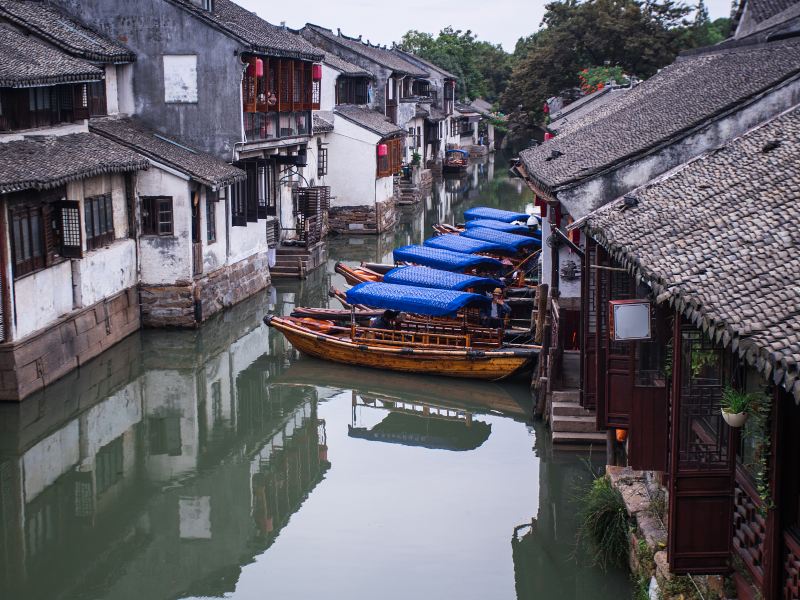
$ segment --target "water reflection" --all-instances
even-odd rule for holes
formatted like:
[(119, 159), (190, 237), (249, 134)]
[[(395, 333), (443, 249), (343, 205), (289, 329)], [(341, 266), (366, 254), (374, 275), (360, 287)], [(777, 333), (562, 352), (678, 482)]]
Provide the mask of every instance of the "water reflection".
[(193, 331), (148, 331), (131, 336), (87, 365), (22, 404), (0, 404), (0, 597), (16, 599), (167, 599), (193, 597), (280, 598), (339, 597), (364, 598), (529, 598), (618, 597), (626, 587), (623, 576), (601, 579), (593, 569), (578, 569), (570, 557), (574, 508), (565, 502), (571, 482), (587, 472), (574, 456), (550, 456), (541, 436), (526, 425), (530, 400), (526, 386), (467, 382), (365, 370), (304, 358), (260, 320), (267, 310), (287, 314), (297, 305), (327, 306), (334, 260), (386, 260), (394, 246), (426, 238), (434, 221), (459, 219), (477, 188), (482, 203), (518, 210), (529, 198), (503, 177), (492, 180), (492, 162), (472, 166), (463, 181), (439, 180), (431, 200), (406, 212), (396, 232), (376, 238), (341, 238), (331, 243), (329, 270), (318, 270), (303, 282), (282, 282)]

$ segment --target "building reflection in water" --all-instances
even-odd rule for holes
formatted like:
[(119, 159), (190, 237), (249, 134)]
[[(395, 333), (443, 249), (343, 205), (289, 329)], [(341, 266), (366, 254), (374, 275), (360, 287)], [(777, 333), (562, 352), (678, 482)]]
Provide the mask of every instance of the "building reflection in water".
[(0, 405), (0, 598), (71, 598), (87, 593), (116, 598), (163, 598), (189, 594), (220, 595), (233, 590), (241, 567), (265, 550), (329, 469), (324, 422), (317, 417), (317, 392), (314, 386), (276, 386), (270, 380), (286, 365), (289, 350), (260, 323), (270, 297), (250, 299), (197, 331), (148, 332), (130, 337), (88, 365), (25, 403)]

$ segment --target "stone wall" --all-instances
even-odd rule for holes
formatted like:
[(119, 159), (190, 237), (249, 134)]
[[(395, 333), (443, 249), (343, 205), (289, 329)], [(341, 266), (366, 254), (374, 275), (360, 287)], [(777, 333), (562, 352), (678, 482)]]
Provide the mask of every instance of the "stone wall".
[(388, 230), (394, 226), (398, 219), (395, 197), (383, 202), (379, 202), (374, 206), (354, 206), (330, 207), (328, 218), (330, 232), (342, 234), (374, 234)]
[(220, 268), (207, 275), (192, 281), (178, 282), (174, 285), (152, 286), (142, 285), (140, 290), (142, 322), (144, 327), (176, 327), (180, 328), (195, 327), (224, 308), (230, 307), (264, 289), (270, 284), (270, 278), (267, 252), (260, 252), (237, 263)]
[(140, 328), (141, 321), (136, 288), (130, 288), (120, 293), (86, 308), (74, 312), (39, 332), (15, 342), (0, 345), (0, 400), (20, 400), (52, 383), (74, 369), (80, 366)]

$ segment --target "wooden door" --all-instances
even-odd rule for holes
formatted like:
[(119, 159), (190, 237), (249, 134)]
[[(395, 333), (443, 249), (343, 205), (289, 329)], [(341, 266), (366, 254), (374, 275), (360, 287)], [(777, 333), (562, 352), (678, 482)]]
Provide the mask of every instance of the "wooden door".
[(696, 573), (712, 574), (728, 572), (732, 541), (732, 500), (734, 481), (734, 457), (733, 430), (722, 421), (719, 402), (725, 382), (723, 355), (702, 332), (676, 318), (674, 333), (675, 358), (673, 372), (670, 508), (669, 513), (669, 545), (668, 550), (670, 569), (677, 574)]

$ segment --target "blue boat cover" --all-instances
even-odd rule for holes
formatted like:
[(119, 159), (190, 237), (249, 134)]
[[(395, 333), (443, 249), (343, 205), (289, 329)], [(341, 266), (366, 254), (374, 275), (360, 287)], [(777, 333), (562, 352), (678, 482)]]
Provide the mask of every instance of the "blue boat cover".
[(433, 237), (424, 241), (424, 246), (469, 254), (483, 252), (515, 253), (516, 249), (509, 245), (494, 242), (467, 238), (457, 234), (445, 234)]
[(393, 255), (395, 262), (407, 262), (449, 271), (462, 272), (468, 269), (480, 267), (493, 271), (500, 271), (504, 268), (500, 260), (488, 257), (454, 252), (426, 246), (410, 245), (395, 249)]
[(453, 290), (464, 290), (468, 288), (487, 290), (505, 286), (501, 282), (495, 279), (457, 273), (420, 266), (404, 266), (393, 269), (384, 275), (383, 282), (387, 283), (428, 288), (433, 288)]
[(471, 228), (464, 231), (462, 235), (469, 238), (481, 240), (502, 242), (519, 250), (527, 247), (534, 246), (541, 247), (541, 238), (536, 236), (523, 236), (485, 228)]
[(528, 222), (529, 214), (504, 210), (488, 207), (474, 207), (464, 211), (464, 217), (465, 221), (476, 219), (490, 219), (510, 223), (514, 221)]
[(468, 158), (469, 154), (467, 151), (460, 149), (452, 149), (446, 151), (446, 154), (450, 154), (455, 153), (461, 154)]
[(476, 219), (472, 220), (466, 221), (465, 226), (468, 230), (475, 227), (480, 227), (517, 234), (526, 235), (530, 233), (529, 228), (525, 225), (517, 225), (500, 221), (488, 219)]
[(382, 282), (364, 282), (353, 287), (346, 293), (347, 303), (364, 305), (375, 308), (387, 309), (432, 316), (443, 316), (452, 315), (465, 306), (475, 306), (482, 307), (487, 306), (492, 302), (487, 296), (460, 291), (429, 288), (423, 288), (390, 284)]

